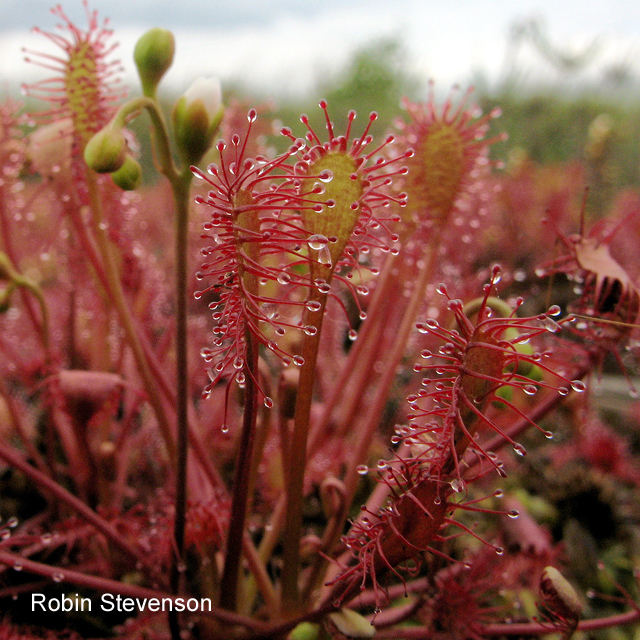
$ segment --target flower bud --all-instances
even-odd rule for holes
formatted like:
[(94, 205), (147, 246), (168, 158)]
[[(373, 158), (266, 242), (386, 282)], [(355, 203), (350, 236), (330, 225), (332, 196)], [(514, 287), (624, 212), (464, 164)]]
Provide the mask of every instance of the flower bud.
[(350, 609), (344, 608), (337, 612), (330, 613), (328, 617), (330, 621), (340, 633), (349, 638), (370, 638), (374, 636), (375, 632), (375, 626), (360, 614)]
[(214, 135), (218, 128), (223, 116), (223, 109), (220, 83), (217, 78), (210, 78), (198, 77), (177, 102), (173, 111), (173, 121), (175, 129), (175, 138), (180, 151), (187, 162), (192, 163), (198, 161), (211, 146)]
[(127, 154), (127, 145), (122, 131), (118, 130), (111, 126), (107, 126), (92, 137), (87, 144), (84, 151), (84, 157), (85, 161), (89, 167), (99, 173), (111, 173), (120, 169), (125, 161)]
[(142, 170), (140, 165), (132, 156), (127, 155), (123, 164), (119, 169), (111, 174), (111, 176), (115, 184), (125, 191), (135, 190), (140, 184), (142, 176)]
[(141, 81), (144, 96), (150, 97), (154, 95), (158, 84), (172, 63), (175, 51), (175, 40), (173, 35), (170, 31), (156, 27), (146, 32), (137, 42), (134, 51), (134, 58)]
[(319, 637), (320, 629), (318, 623), (302, 622), (295, 627), (290, 633), (287, 638), (287, 640), (315, 640)]
[(575, 629), (582, 615), (582, 604), (579, 597), (573, 587), (555, 567), (551, 566), (547, 566), (544, 570), (540, 580), (540, 592), (544, 603), (551, 613), (560, 619), (568, 626)]

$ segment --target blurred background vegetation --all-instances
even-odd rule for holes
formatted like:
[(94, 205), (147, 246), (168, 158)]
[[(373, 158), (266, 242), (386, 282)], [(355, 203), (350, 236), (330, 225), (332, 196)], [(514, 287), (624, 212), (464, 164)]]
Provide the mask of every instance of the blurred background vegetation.
[[(513, 24), (506, 43), (505, 66), (501, 78), (491, 81), (477, 73), (470, 83), (475, 89), (473, 99), (485, 113), (499, 106), (503, 115), (492, 122), (491, 136), (506, 131), (508, 139), (492, 146), (493, 157), (506, 163), (526, 158), (538, 164), (549, 165), (580, 161), (586, 165), (592, 189), (600, 194), (600, 204), (604, 207), (613, 195), (624, 188), (640, 188), (640, 81), (634, 74), (632, 60), (624, 58), (607, 65), (600, 64), (600, 49), (596, 39), (579, 51), (565, 51), (547, 38), (544, 20), (529, 18)], [(357, 51), (343, 69), (338, 70), (331, 76), (318, 78), (316, 90), (307, 99), (280, 101), (276, 116), (293, 129), (301, 113), (308, 113), (313, 125), (322, 127), (322, 115), (317, 107), (318, 98), (326, 98), (337, 126), (343, 126), (349, 109), (355, 109), (360, 115), (360, 127), (365, 116), (374, 109), (380, 115), (372, 131), (380, 136), (393, 127), (393, 120), (402, 116), (401, 99), (404, 95), (415, 101), (426, 100), (430, 87), (407, 69), (412, 67), (400, 39), (387, 39), (371, 43)], [(532, 80), (520, 60), (523, 51), (534, 57), (546, 71), (544, 80)], [(434, 90), (441, 105), (452, 87), (436, 86)], [(230, 93), (240, 96), (247, 95), (237, 86)]]
[[(552, 165), (578, 161), (586, 165), (592, 191), (599, 194), (599, 205), (604, 209), (615, 194), (625, 188), (640, 188), (640, 82), (628, 57), (603, 66), (597, 40), (586, 44), (581, 51), (565, 51), (547, 38), (544, 20), (529, 18), (513, 24), (507, 37), (504, 69), (499, 79), (490, 81), (479, 72), (470, 82), (475, 89), (473, 99), (485, 113), (499, 106), (503, 115), (493, 121), (491, 135), (507, 132), (508, 139), (492, 146), (493, 157), (508, 163), (526, 158), (538, 164)], [(345, 67), (318, 79), (316, 88), (306, 98), (278, 100), (275, 116), (298, 134), (304, 133), (298, 115), (307, 112), (313, 126), (323, 127), (323, 115), (317, 107), (318, 98), (327, 98), (336, 126), (344, 126), (348, 110), (358, 111), (361, 128), (370, 111), (376, 110), (380, 116), (373, 126), (373, 134), (381, 135), (393, 128), (394, 119), (404, 116), (400, 100), (404, 95), (415, 101), (427, 100), (429, 85), (407, 69), (413, 68), (399, 38), (375, 41), (356, 51)], [(521, 60), (524, 51), (546, 71), (544, 80), (532, 80)], [(247, 101), (249, 93), (242, 86), (228, 88), (228, 96)], [(435, 91), (441, 105), (452, 87), (436, 86)], [(267, 97), (253, 95), (253, 99), (268, 101)]]
[[(640, 82), (628, 57), (603, 67), (597, 40), (589, 43), (580, 52), (565, 51), (547, 38), (543, 19), (528, 18), (512, 24), (505, 45), (505, 63), (501, 78), (491, 80), (477, 72), (470, 82), (475, 88), (473, 99), (485, 113), (498, 106), (504, 115), (492, 122), (491, 135), (506, 132), (509, 140), (492, 145), (493, 157), (506, 163), (528, 159), (544, 165), (581, 161), (586, 164), (593, 192), (598, 191), (603, 208), (615, 193), (624, 188), (640, 188), (640, 163), (638, 149), (640, 138)], [(239, 83), (225, 87), (225, 103), (235, 100), (247, 107), (261, 105), (281, 124), (291, 127), (295, 135), (304, 135), (304, 129), (299, 120), (300, 113), (308, 114), (313, 127), (322, 130), (325, 118), (317, 106), (319, 98), (327, 98), (338, 131), (344, 127), (349, 109), (359, 113), (356, 130), (360, 132), (372, 110), (380, 114), (371, 131), (379, 137), (393, 128), (394, 120), (403, 116), (401, 97), (406, 96), (413, 101), (427, 100), (429, 90), (427, 83), (416, 75), (399, 37), (375, 41), (356, 51), (344, 67), (317, 78), (316, 85), (306, 96), (290, 97), (260, 95)], [(132, 126), (142, 146), (141, 156), (146, 182), (152, 182), (158, 177), (151, 164), (146, 120), (139, 117)], [(532, 80), (521, 60), (523, 51), (547, 72), (544, 80)], [(275, 131), (269, 143), (281, 150), (289, 142)], [(438, 104), (442, 104), (452, 87), (435, 86)], [(178, 95), (165, 94), (167, 118)], [(36, 110), (42, 105), (28, 104), (27, 109)], [(467, 83), (462, 83), (460, 89), (467, 90)]]

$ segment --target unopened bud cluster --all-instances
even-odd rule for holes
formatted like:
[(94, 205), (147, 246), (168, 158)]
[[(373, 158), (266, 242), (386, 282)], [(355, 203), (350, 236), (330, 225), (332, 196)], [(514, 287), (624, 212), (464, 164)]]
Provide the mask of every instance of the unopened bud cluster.
[[(99, 173), (111, 173), (114, 182), (124, 190), (135, 189), (141, 183), (142, 169), (128, 148), (124, 126), (129, 119), (138, 115), (145, 108), (153, 112), (152, 119), (154, 126), (161, 137), (166, 137), (165, 125), (156, 98), (156, 91), (159, 83), (172, 64), (175, 51), (175, 42), (172, 32), (159, 28), (152, 28), (141, 37), (135, 47), (134, 56), (143, 91), (143, 98), (133, 100), (123, 106), (109, 124), (93, 136), (86, 146), (84, 156), (87, 166)], [(215, 134), (221, 122), (224, 111), (220, 83), (217, 78), (205, 78), (199, 77), (176, 102), (172, 115), (175, 143), (179, 154), (187, 167), (198, 161), (211, 146)], [(160, 155), (160, 167), (172, 167), (168, 143), (157, 147), (155, 152)]]

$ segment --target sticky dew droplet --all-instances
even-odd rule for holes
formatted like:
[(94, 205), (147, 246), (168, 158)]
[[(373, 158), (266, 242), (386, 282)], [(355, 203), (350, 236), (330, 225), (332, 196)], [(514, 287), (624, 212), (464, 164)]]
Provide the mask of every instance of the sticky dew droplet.
[(332, 260), (331, 253), (327, 245), (320, 247), (318, 253), (317, 260), (319, 264), (324, 265), (331, 267), (332, 265)]
[(520, 456), (525, 456), (526, 454), (526, 450), (524, 446), (519, 443), (515, 443), (512, 445), (514, 452)]
[(582, 392), (586, 391), (586, 384), (581, 380), (574, 380), (570, 383), (573, 390), (578, 393), (582, 393)]
[(364, 476), (368, 474), (369, 473), (369, 469), (367, 465), (359, 465), (356, 467), (356, 471), (359, 475)]
[(309, 237), (307, 241), (310, 248), (316, 250), (320, 250), (327, 247), (328, 239), (326, 236), (319, 234), (314, 234)]
[(547, 315), (539, 317), (545, 329), (550, 332), (554, 333), (558, 332), (561, 328), (557, 322)]

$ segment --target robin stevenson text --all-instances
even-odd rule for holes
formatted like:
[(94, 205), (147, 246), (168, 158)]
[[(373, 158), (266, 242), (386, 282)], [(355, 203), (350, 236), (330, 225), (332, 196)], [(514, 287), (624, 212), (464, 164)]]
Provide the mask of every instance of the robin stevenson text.
[(98, 602), (86, 597), (81, 597), (77, 594), (52, 597), (47, 598), (44, 593), (31, 593), (32, 611), (37, 612), (90, 612), (96, 604), (102, 612), (208, 612), (212, 612), (212, 603), (210, 598), (193, 598), (173, 597), (155, 598), (125, 597), (119, 594), (104, 593)]

